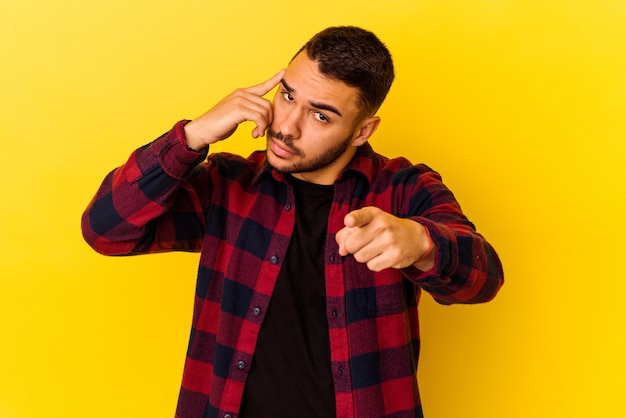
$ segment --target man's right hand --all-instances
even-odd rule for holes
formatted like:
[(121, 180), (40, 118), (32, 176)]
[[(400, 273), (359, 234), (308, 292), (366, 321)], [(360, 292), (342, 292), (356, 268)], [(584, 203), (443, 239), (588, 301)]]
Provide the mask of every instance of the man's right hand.
[(258, 85), (242, 89), (238, 89), (223, 99), (209, 111), (187, 124), (184, 128), (188, 146), (193, 149), (199, 150), (211, 144), (225, 139), (231, 136), (240, 124), (246, 121), (253, 121), (257, 125), (252, 131), (252, 137), (256, 138), (264, 136), (266, 130), (271, 124), (273, 116), (272, 102), (262, 97), (280, 83), (284, 74), (283, 69), (270, 79)]

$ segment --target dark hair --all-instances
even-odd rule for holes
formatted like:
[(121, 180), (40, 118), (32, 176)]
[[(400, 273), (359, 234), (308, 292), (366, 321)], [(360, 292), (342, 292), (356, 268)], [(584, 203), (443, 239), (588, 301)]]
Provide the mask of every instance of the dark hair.
[(298, 52), (306, 51), (309, 58), (317, 63), (320, 72), (330, 78), (341, 81), (360, 90), (359, 99), (363, 115), (373, 115), (382, 104), (390, 88), (394, 78), (394, 71), (392, 58), (387, 48), (372, 32), (353, 26), (329, 27), (318, 33), (305, 44)]

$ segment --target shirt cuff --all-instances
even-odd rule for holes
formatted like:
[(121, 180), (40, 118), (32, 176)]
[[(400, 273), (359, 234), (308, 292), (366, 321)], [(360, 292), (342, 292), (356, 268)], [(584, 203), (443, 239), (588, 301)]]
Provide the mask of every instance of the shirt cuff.
[(445, 266), (444, 255), (443, 251), (447, 248), (443, 246), (436, 227), (432, 221), (426, 218), (420, 216), (408, 218), (419, 223), (428, 229), (428, 233), (436, 248), (435, 249), (434, 265), (431, 269), (424, 271), (420, 270), (413, 265), (404, 268), (404, 274), (408, 277), (415, 281), (427, 284), (430, 283), (438, 283), (443, 280), (444, 274), (443, 270)]
[(172, 177), (178, 179), (183, 179), (190, 173), (192, 169), (206, 159), (208, 152), (208, 146), (198, 151), (192, 149), (187, 146), (186, 138), (184, 128), (186, 124), (190, 122), (189, 120), (182, 120), (175, 124), (169, 132), (165, 134), (163, 147), (159, 150), (159, 161), (165, 172)]

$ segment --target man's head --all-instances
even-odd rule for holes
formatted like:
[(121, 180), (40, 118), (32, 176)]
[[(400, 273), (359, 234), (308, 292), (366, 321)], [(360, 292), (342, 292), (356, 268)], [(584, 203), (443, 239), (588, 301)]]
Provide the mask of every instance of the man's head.
[(321, 73), (330, 78), (338, 80), (359, 90), (359, 98), (363, 116), (370, 116), (374, 115), (384, 100), (390, 88), (394, 78), (394, 70), (392, 58), (387, 48), (372, 32), (356, 27), (346, 26), (328, 28), (318, 33), (301, 48), (296, 55), (304, 51), (310, 59), (316, 62)]
[(269, 164), (280, 171), (291, 174), (303, 180), (321, 184), (332, 184), (354, 155), (357, 148), (367, 142), (380, 123), (380, 119), (375, 113), (387, 94), (393, 79), (393, 67), (390, 55), (385, 46), (370, 32), (351, 27), (328, 28), (313, 37), (293, 58), (284, 73), (273, 102), (273, 118), (267, 134), (267, 157)]

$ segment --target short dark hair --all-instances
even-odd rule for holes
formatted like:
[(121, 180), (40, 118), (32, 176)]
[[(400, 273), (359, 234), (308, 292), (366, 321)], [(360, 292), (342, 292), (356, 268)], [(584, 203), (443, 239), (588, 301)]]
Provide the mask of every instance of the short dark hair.
[(313, 36), (298, 52), (296, 56), (304, 50), (310, 59), (317, 62), (319, 71), (327, 77), (341, 81), (360, 90), (359, 99), (363, 116), (373, 115), (382, 104), (390, 88), (394, 78), (394, 70), (392, 58), (386, 46), (372, 32), (353, 26), (341, 26), (328, 28)]

